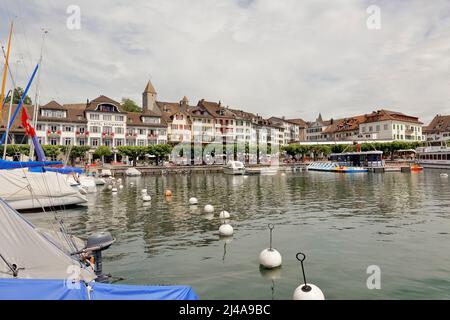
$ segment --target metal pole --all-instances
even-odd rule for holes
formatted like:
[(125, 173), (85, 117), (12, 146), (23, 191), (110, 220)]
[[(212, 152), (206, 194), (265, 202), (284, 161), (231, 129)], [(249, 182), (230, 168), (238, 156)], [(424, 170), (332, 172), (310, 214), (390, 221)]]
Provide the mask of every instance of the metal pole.
[[(35, 100), (33, 111), (33, 119), (32, 124), (33, 128), (36, 128), (37, 118), (39, 110), (39, 88), (41, 71), (42, 69), (43, 51), (45, 40), (45, 36), (48, 32), (47, 30), (43, 30), (42, 41), (40, 55), (39, 64), (41, 69), (40, 69), (38, 74), (37, 77), (36, 85)], [(29, 155), (31, 161), (34, 160), (34, 145), (31, 141), (30, 146), (30, 151)]]

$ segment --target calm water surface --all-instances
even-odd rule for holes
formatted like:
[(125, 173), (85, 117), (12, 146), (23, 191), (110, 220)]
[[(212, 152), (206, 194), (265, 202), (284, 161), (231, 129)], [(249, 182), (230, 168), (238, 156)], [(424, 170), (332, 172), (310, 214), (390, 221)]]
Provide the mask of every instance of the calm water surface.
[[(376, 174), (339, 174), (312, 172), (243, 177), (212, 174), (173, 175), (124, 179), (124, 188), (115, 195), (103, 188), (89, 196), (89, 206), (66, 210), (65, 221), (71, 232), (81, 237), (99, 230), (109, 230), (118, 240), (105, 254), (104, 271), (126, 279), (122, 283), (137, 284), (190, 284), (201, 299), (291, 299), (294, 290), (301, 280), (299, 264), (295, 257), (299, 250), (307, 254), (306, 273), (308, 280), (322, 288), (327, 299), (450, 299), (450, 179), (441, 178), (436, 170), (417, 174), (396, 173)], [(283, 267), (277, 270), (264, 273), (260, 271), (258, 258), (260, 251), (268, 246), (269, 238), (267, 223), (275, 223), (274, 246), (283, 255)], [(231, 222), (236, 232), (232, 239), (222, 240), (218, 234), (219, 221), (218, 215), (223, 206), (232, 214)], [(367, 275), (366, 270), (369, 265), (378, 265), (381, 269), (381, 290), (369, 290), (366, 286)], [(42, 213), (26, 214), (31, 221), (39, 226), (49, 226), (49, 217)], [(153, 198), (151, 203), (143, 203), (140, 192), (146, 187)], [(203, 214), (203, 206), (209, 203), (216, 207), (214, 215)], [(193, 196), (199, 199), (199, 207), (188, 206), (188, 199)], [(172, 189), (173, 195), (170, 200), (163, 198), (164, 189)]]

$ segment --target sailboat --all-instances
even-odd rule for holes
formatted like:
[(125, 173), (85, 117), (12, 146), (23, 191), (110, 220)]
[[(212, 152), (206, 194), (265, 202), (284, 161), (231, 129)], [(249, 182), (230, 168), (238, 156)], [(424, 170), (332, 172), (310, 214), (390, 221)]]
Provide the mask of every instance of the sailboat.
[[(47, 164), (44, 153), (40, 145), (34, 129), (31, 125), (25, 108), (23, 108), (22, 115), (22, 122), (26, 135), (30, 135), (38, 157), (38, 161), (16, 162), (3, 159), (0, 163), (0, 198), (6, 201), (15, 209), (21, 210), (36, 209), (41, 209), (47, 207), (73, 205), (87, 202), (87, 198), (76, 189), (71, 188), (64, 176), (56, 172), (32, 172), (29, 168), (42, 166), (42, 164)], [(7, 135), (19, 112), (33, 80), (39, 68), (39, 64), (37, 64), (23, 93), (19, 103), (11, 117), (13, 94), (11, 95), (9, 120), (6, 131), (1, 138), (0, 144), (5, 143), (4, 147), (6, 150), (7, 139)], [(7, 55), (5, 59), (5, 64), (3, 78), (1, 97), (2, 105), (6, 104), (6, 99), (3, 101), (4, 90), (8, 65), (9, 51), (11, 42), (12, 28), (11, 24)]]
[(44, 300), (123, 300), (127, 299), (148, 300), (168, 299), (173, 300), (198, 300), (197, 296), (189, 286), (144, 286), (122, 285), (108, 283), (109, 277), (103, 274), (101, 252), (109, 248), (115, 241), (108, 232), (103, 232), (90, 236), (86, 241), (73, 237), (66, 233), (61, 221), (60, 232), (43, 231), (38, 229), (4, 201), (0, 198), (0, 300)]

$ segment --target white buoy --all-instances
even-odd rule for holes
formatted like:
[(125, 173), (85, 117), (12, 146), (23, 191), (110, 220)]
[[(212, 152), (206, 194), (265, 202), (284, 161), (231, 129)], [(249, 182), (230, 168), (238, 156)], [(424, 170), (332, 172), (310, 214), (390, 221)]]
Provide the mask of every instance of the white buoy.
[(108, 185), (107, 188), (109, 190), (111, 190), (113, 188), (112, 185)]
[(142, 197), (143, 201), (148, 202), (146, 201), (151, 201), (151, 196), (147, 194), (144, 194)]
[(230, 218), (230, 213), (227, 211), (224, 210), (220, 212), (219, 217), (221, 219), (226, 219)]
[(321, 289), (314, 285), (308, 283), (307, 285), (303, 284), (297, 287), (293, 295), (293, 300), (325, 300), (325, 297)]
[(272, 269), (281, 266), (282, 262), (282, 257), (280, 253), (275, 249), (272, 246), (272, 235), (274, 227), (274, 225), (269, 223), (268, 227), (270, 231), (270, 246), (262, 251), (259, 256), (260, 265), (268, 269)]
[(449, 177), (448, 176), (448, 174), (446, 173), (442, 173), (441, 172), (440, 177), (445, 178)]
[(195, 205), (199, 203), (198, 202), (197, 198), (193, 197), (192, 196), (189, 200), (189, 204), (191, 205)]
[(114, 193), (115, 193), (119, 190), (118, 189), (114, 187), (110, 190)]
[(142, 189), (141, 192), (142, 194), (146, 194), (147, 193), (147, 189)]
[(205, 205), (204, 210), (207, 214), (208, 213), (214, 212), (214, 207), (212, 205), (208, 204), (206, 205)]
[(295, 290), (293, 296), (293, 300), (325, 300), (325, 297), (323, 293), (320, 288), (313, 284), (308, 283), (306, 279), (304, 266), (303, 263), (307, 257), (301, 252), (296, 255), (297, 260), (299, 260), (301, 264), (303, 276), (303, 284), (299, 285)]
[(266, 268), (269, 269), (277, 268), (277, 267), (281, 266), (282, 262), (282, 257), (280, 253), (275, 249), (267, 248), (262, 251), (259, 256), (259, 260), (261, 265)]
[(121, 183), (119, 186), (119, 189), (123, 189), (124, 187)]
[(227, 224), (222, 224), (219, 228), (219, 234), (223, 236), (229, 236), (233, 235), (234, 231), (232, 226), (231, 225), (226, 223)]

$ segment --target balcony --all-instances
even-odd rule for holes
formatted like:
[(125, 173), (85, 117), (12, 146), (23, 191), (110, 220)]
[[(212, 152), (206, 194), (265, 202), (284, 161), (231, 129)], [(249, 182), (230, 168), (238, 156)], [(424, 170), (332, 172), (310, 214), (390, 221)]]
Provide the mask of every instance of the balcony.
[(133, 133), (127, 132), (129, 133), (125, 133), (125, 138), (128, 139), (137, 139), (137, 133)]
[(81, 132), (80, 131), (76, 131), (75, 134), (76, 137), (79, 138), (85, 138), (89, 136), (89, 131)]
[(157, 135), (153, 134), (148, 134), (147, 136), (149, 141), (150, 140), (157, 140), (158, 136), (157, 138)]
[(103, 132), (102, 134), (102, 138), (105, 139), (113, 139), (114, 137), (114, 133), (112, 132)]
[(61, 135), (61, 130), (51, 131), (53, 130), (47, 130), (46, 134), (47, 134), (48, 137), (60, 137)]

